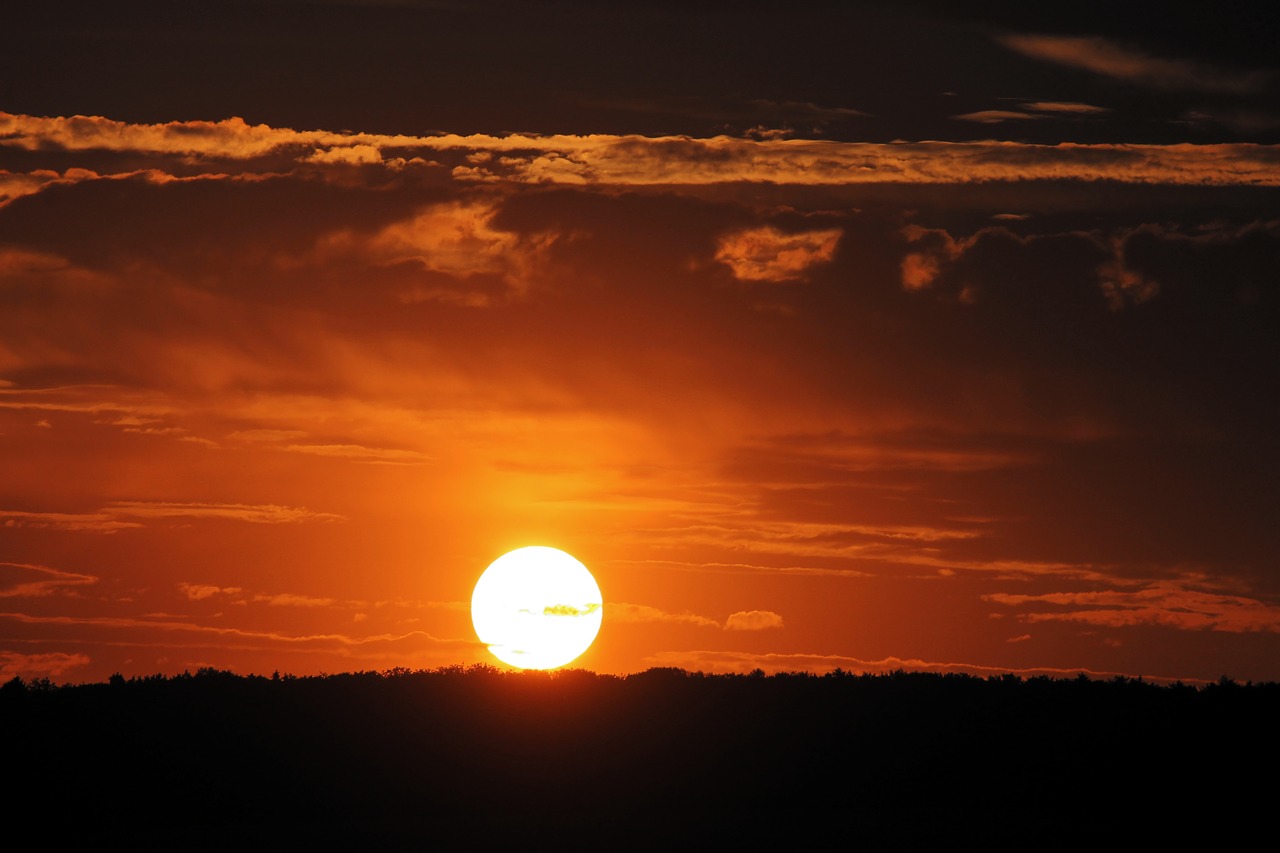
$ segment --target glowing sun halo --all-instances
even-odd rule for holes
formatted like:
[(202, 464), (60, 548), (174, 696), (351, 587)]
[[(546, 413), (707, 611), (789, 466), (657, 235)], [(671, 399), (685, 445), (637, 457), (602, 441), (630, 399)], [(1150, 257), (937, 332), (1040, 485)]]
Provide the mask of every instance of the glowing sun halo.
[(585, 652), (594, 640), (601, 625), (603, 604), (601, 592), (592, 575), (582, 563), (563, 551), (545, 546), (531, 546), (514, 550), (495, 560), (480, 577), (474, 589), (471, 608), (473, 624), (479, 638), (499, 660), (516, 667), (531, 669), (550, 669), (567, 664)]

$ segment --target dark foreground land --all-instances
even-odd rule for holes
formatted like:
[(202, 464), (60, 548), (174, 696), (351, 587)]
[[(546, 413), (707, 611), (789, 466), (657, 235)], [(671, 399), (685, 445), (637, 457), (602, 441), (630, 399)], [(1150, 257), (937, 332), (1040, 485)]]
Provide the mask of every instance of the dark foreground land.
[(0, 809), (8, 834), (27, 827), (56, 848), (73, 839), (132, 844), (134, 849), (329, 849), (340, 843), (359, 849), (718, 849), (729, 843), (797, 849), (1080, 848), (1120, 831), (1131, 838), (1201, 834), (1233, 847), (1250, 828), (1275, 827), (1280, 685), (1161, 686), (1130, 680), (987, 679), (933, 674), (713, 676), (658, 669), (622, 678), (582, 672), (514, 673), (478, 668), (271, 679), (213, 671), (67, 687), (12, 681), (0, 688), (5, 794)]

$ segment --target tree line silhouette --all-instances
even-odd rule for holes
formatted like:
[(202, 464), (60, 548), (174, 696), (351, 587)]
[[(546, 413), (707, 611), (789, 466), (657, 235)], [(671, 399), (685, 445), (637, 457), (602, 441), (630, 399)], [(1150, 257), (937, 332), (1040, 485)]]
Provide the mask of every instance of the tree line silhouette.
[(337, 839), (359, 840), (379, 848), (496, 849), (534, 837), (539, 848), (652, 849), (667, 839), (685, 839), (674, 848), (771, 839), (822, 847), (830, 837), (876, 839), (881, 847), (928, 843), (965, 826), (990, 824), (1006, 834), (1037, 833), (1046, 850), (1045, 823), (1066, 818), (1079, 831), (1097, 817), (1214, 815), (1224, 821), (1267, 813), (1275, 791), (1254, 781), (1255, 769), (1276, 767), (1280, 684), (1161, 685), (1122, 677), (1106, 680), (920, 673), (708, 675), (663, 667), (623, 677), (581, 671), (515, 672), (482, 666), (307, 676), (244, 676), (214, 669), (69, 686), (16, 678), (0, 686), (0, 724), (10, 819), (49, 820), (63, 837), (101, 833), (155, 846), (252, 845), (324, 846)]

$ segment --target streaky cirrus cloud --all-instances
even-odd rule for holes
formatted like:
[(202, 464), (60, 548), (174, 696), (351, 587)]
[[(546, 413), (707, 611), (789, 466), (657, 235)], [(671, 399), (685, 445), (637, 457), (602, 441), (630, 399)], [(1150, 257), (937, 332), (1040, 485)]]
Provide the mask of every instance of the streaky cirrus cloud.
[(986, 124), (997, 124), (1007, 121), (1019, 121), (1048, 119), (1067, 120), (1095, 117), (1112, 111), (1110, 109), (1079, 102), (1036, 101), (1020, 103), (1021, 110), (997, 109), (989, 109), (954, 115), (953, 119)]
[(995, 593), (982, 596), (985, 600), (1020, 608), (1054, 608), (1029, 610), (1018, 614), (1018, 620), (1029, 623), (1061, 621), (1115, 627), (1153, 625), (1184, 630), (1204, 630), (1233, 633), (1280, 633), (1280, 605), (1241, 595), (1232, 595), (1202, 590), (1181, 581), (1157, 581), (1138, 589), (1120, 589), (1022, 594)]
[[(379, 607), (387, 605), (391, 602), (343, 601), (327, 596), (317, 596), (293, 592), (268, 593), (252, 592), (240, 586), (221, 587), (211, 584), (181, 582), (176, 585), (180, 593), (189, 601), (207, 601), (217, 598), (241, 605), (264, 604), (274, 607), (290, 607), (313, 608), (341, 606), (354, 607)], [(415, 602), (416, 606), (452, 607), (455, 602)], [(413, 606), (408, 602), (398, 602), (403, 606)]]
[(616, 560), (612, 562), (627, 565), (655, 566), (686, 571), (732, 574), (775, 574), (801, 576), (854, 578), (861, 577), (871, 577), (870, 573), (851, 568), (836, 568), (816, 566), (770, 565), (718, 562), (694, 562), (664, 559), (652, 559), (648, 560)]
[(262, 505), (170, 502), (119, 501), (108, 504), (104, 509), (106, 513), (125, 516), (155, 519), (168, 518), (197, 518), (233, 520), (259, 524), (280, 524), (317, 521), (342, 521), (342, 516), (332, 513), (318, 512), (302, 507), (293, 507), (270, 504)]
[(1007, 48), (1032, 58), (1079, 69), (1137, 85), (1168, 90), (1212, 93), (1241, 94), (1256, 92), (1265, 86), (1272, 76), (1267, 72), (1228, 70), (1192, 61), (1151, 56), (1142, 51), (1102, 37), (1029, 34), (1014, 34), (1000, 35), (997, 40)]
[(110, 534), (124, 529), (142, 527), (139, 522), (122, 520), (107, 512), (75, 513), (10, 510), (0, 510), (0, 527), (19, 528), (37, 528)]
[(409, 640), (423, 640), (428, 642), (473, 647), (481, 646), (478, 640), (447, 639), (434, 636), (423, 630), (355, 636), (333, 632), (304, 634), (211, 625), (161, 618), (103, 616), (55, 616), (37, 615), (18, 612), (0, 612), (0, 619), (7, 619), (17, 623), (72, 626), (126, 630), (144, 629), (151, 632), (204, 635), (239, 638), (292, 645), (338, 646), (349, 647), (403, 642)]
[(1044, 117), (1024, 112), (1005, 110), (990, 109), (955, 115), (951, 117), (958, 120), (989, 124), (994, 124), (1009, 121), (1036, 120)]
[(66, 412), (118, 417), (125, 416), (151, 421), (173, 413), (175, 409), (172, 403), (145, 389), (131, 388), (115, 385), (96, 385), (92, 384), (64, 385), (36, 388), (17, 388), (8, 381), (0, 383), (0, 409), (27, 410), (46, 412)]
[(0, 510), (0, 526), (46, 528), (87, 532), (112, 533), (125, 529), (142, 527), (142, 523), (131, 519), (195, 518), (232, 520), (260, 524), (280, 524), (321, 521), (328, 522), (344, 520), (342, 516), (331, 513), (317, 512), (304, 508), (273, 505), (223, 504), (168, 502), (116, 501), (92, 513), (73, 513), (11, 510)]
[(9, 562), (0, 562), (0, 598), (43, 597), (59, 593), (74, 592), (74, 588), (96, 584), (99, 580), (97, 576), (62, 570), (41, 565)]
[(1102, 107), (1080, 102), (1044, 101), (1033, 101), (1020, 104), (1023, 108), (1040, 112), (1073, 115), (1093, 115), (1111, 112), (1110, 108)]
[(337, 603), (335, 599), (327, 597), (319, 597), (294, 593), (280, 593), (271, 595), (263, 594), (255, 595), (251, 600), (258, 603), (264, 603), (271, 606), (284, 607), (330, 607)]

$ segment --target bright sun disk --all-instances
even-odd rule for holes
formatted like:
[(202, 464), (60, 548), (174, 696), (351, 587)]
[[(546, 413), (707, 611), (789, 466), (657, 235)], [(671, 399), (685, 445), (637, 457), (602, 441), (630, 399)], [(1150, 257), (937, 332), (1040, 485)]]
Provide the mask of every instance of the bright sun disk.
[(591, 573), (581, 562), (560, 549), (542, 546), (530, 546), (511, 551), (494, 561), (481, 576), (474, 589), (471, 608), (473, 623), (478, 637), (498, 659), (513, 666), (529, 669), (553, 669), (573, 661), (589, 648), (599, 631), (603, 613), (602, 594)]

